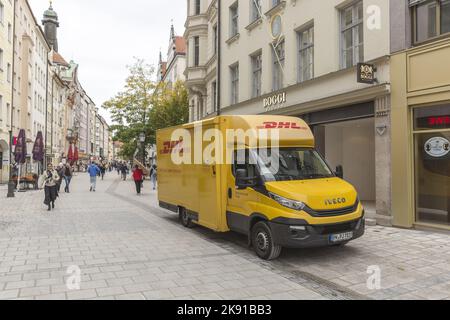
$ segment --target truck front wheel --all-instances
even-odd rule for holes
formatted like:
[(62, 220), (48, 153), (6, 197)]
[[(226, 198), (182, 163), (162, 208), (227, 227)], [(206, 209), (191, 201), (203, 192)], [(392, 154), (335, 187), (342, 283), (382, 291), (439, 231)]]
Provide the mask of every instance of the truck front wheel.
[(195, 225), (187, 212), (188, 211), (184, 208), (179, 208), (179, 218), (182, 225), (187, 228), (193, 228)]
[(272, 233), (270, 227), (264, 222), (258, 222), (252, 229), (252, 234), (251, 238), (252, 240), (252, 244), (257, 255), (261, 258), (265, 260), (273, 260), (279, 257), (282, 247), (274, 243)]

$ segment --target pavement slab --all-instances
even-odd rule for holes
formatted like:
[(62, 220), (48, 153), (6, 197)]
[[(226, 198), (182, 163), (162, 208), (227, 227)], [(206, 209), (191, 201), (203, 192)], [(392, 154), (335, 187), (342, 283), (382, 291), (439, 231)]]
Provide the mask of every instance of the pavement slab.
[[(43, 191), (18, 192), (15, 198), (7, 199), (6, 194), (0, 198), (0, 299), (37, 299), (46, 300), (101, 299), (133, 300), (148, 299), (209, 299), (226, 300), (231, 299), (254, 300), (279, 299), (294, 300), (393, 299), (404, 300), (427, 299), (450, 299), (450, 234), (369, 226), (365, 236), (342, 247), (296, 250), (285, 250), (277, 261), (261, 261), (247, 246), (245, 237), (233, 233), (219, 234), (203, 228), (185, 229), (178, 222), (177, 216), (158, 207), (156, 194), (145, 181), (142, 196), (135, 195), (132, 181), (121, 181), (115, 173), (107, 174), (104, 181), (98, 181), (97, 193), (89, 192), (89, 176), (80, 172), (73, 180), (70, 194), (61, 193), (54, 211), (48, 212), (43, 204)], [(372, 270), (380, 271), (380, 287), (368, 286)]]

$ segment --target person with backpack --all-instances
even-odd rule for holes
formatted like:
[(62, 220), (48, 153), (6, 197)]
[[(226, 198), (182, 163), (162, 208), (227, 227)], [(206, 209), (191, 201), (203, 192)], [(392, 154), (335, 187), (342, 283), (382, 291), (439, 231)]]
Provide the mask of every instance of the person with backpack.
[(64, 170), (65, 189), (65, 193), (70, 193), (70, 184), (73, 176), (73, 172), (72, 169), (69, 164), (66, 164)]

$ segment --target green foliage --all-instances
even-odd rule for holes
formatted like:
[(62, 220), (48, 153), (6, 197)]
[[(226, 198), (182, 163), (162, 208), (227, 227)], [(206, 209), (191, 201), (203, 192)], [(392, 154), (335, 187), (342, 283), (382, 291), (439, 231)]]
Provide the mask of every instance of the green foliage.
[(154, 80), (154, 69), (151, 65), (146, 64), (144, 60), (135, 58), (135, 62), (132, 66), (128, 66), (129, 74), (124, 87), (115, 97), (105, 102), (102, 106), (110, 112), (114, 124), (110, 127), (114, 133), (114, 141), (120, 141), (124, 143), (121, 156), (125, 158), (132, 159), (133, 155), (140, 144), (138, 136), (144, 131), (146, 138), (146, 144), (155, 144), (156, 130), (163, 128), (186, 123), (189, 115), (187, 90), (182, 82), (178, 82), (171, 87), (163, 83), (156, 84)]
[(188, 95), (184, 83), (179, 81), (171, 86), (161, 83), (158, 88), (154, 96), (153, 107), (150, 113), (150, 125), (152, 133), (152, 143), (155, 143), (155, 135), (157, 130), (186, 123), (189, 118)]

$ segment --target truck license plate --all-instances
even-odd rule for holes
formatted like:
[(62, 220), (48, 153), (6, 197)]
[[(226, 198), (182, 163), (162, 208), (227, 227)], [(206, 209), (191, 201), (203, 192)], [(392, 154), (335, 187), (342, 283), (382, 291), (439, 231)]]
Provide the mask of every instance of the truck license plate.
[(348, 241), (352, 239), (353, 237), (353, 232), (348, 232), (346, 233), (336, 234), (330, 235), (330, 242), (334, 243)]

